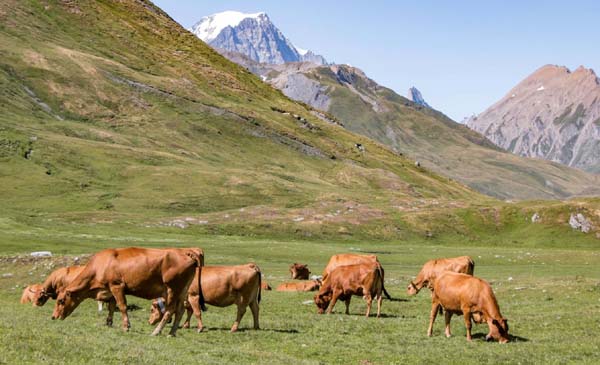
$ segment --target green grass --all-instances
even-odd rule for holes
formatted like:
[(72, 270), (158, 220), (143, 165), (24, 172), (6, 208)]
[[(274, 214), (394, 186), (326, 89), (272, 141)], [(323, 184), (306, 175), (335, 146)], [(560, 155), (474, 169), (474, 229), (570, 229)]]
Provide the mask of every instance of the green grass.
[[(353, 298), (350, 316), (343, 315), (341, 305), (332, 316), (317, 315), (315, 305), (302, 303), (312, 299), (313, 293), (264, 293), (261, 305), (261, 331), (245, 330), (235, 334), (228, 333), (235, 311), (233, 307), (221, 309), (210, 307), (204, 318), (209, 331), (200, 335), (191, 330), (179, 330), (177, 338), (149, 337), (151, 327), (146, 323), (149, 302), (130, 297), (130, 303), (139, 305), (143, 309), (131, 312), (132, 331), (124, 334), (119, 328), (120, 318), (117, 313), (114, 329), (104, 327), (104, 315), (97, 314), (94, 301), (86, 301), (66, 321), (50, 321), (53, 302), (40, 309), (17, 303), (23, 285), (42, 280), (51, 270), (47, 260), (25, 264), (3, 258), (0, 274), (13, 273), (11, 278), (0, 278), (0, 339), (3, 344), (0, 354), (0, 363), (146, 363), (150, 362), (257, 363), (321, 363), (352, 364), (429, 363), (433, 362), (458, 363), (595, 363), (600, 354), (595, 334), (600, 326), (600, 273), (597, 269), (600, 259), (597, 250), (506, 247), (487, 247), (474, 244), (434, 245), (426, 246), (419, 242), (361, 242), (347, 243), (313, 242), (231, 237), (210, 237), (156, 232), (149, 236), (128, 232), (122, 237), (114, 230), (108, 230), (101, 239), (94, 237), (80, 238), (85, 245), (58, 244), (54, 247), (57, 252), (68, 251), (73, 255), (88, 253), (107, 246), (134, 244), (147, 246), (198, 245), (205, 249), (207, 264), (231, 264), (256, 261), (272, 286), (288, 279), (287, 265), (295, 261), (308, 263), (313, 272), (318, 274), (331, 254), (342, 252), (376, 252), (386, 269), (386, 286), (396, 301), (384, 301), (381, 319), (361, 317), (366, 307), (361, 298)], [(426, 259), (470, 254), (476, 261), (475, 273), (491, 282), (498, 298), (502, 313), (510, 320), (510, 332), (514, 337), (514, 342), (504, 345), (483, 342), (486, 326), (474, 325), (475, 341), (466, 343), (464, 325), (461, 317), (453, 317), (452, 327), (454, 336), (447, 340), (443, 335), (443, 317), (436, 321), (433, 339), (425, 336), (430, 306), (429, 294), (425, 292), (416, 297), (407, 297), (404, 291), (406, 284)], [(243, 330), (251, 327), (251, 316), (249, 311), (242, 322)], [(24, 252), (40, 248), (32, 244), (21, 246)]]

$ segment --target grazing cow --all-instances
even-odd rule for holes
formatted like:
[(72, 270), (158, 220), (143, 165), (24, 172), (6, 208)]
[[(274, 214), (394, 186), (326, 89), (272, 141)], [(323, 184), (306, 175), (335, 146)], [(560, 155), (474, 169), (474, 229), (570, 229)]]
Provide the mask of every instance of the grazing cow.
[(453, 314), (463, 314), (467, 332), (467, 340), (471, 342), (471, 318), (477, 323), (487, 323), (490, 331), (486, 336), (486, 340), (497, 339), (501, 344), (509, 341), (507, 320), (502, 317), (494, 294), (489, 283), (479, 278), (464, 274), (447, 271), (437, 275), (432, 293), (432, 306), (429, 326), (427, 332), (428, 336), (432, 336), (433, 324), (440, 308), (444, 308), (445, 316), (445, 333), (447, 337), (451, 337), (450, 321)]
[(460, 256), (451, 258), (430, 260), (425, 263), (419, 272), (415, 280), (408, 283), (408, 288), (406, 288), (407, 295), (416, 295), (424, 287), (426, 287), (433, 291), (433, 282), (438, 275), (445, 271), (451, 271), (469, 275), (473, 275), (473, 271), (475, 270), (475, 262), (468, 256)]
[(320, 314), (326, 312), (331, 313), (338, 299), (343, 300), (346, 305), (346, 314), (349, 314), (349, 307), (352, 295), (361, 296), (367, 301), (367, 306), (366, 317), (369, 317), (373, 298), (377, 299), (377, 317), (380, 317), (384, 276), (383, 270), (379, 263), (370, 262), (361, 264), (353, 265), (341, 266), (331, 271), (324, 281), (318, 293), (315, 295), (314, 300)]
[(43, 306), (49, 298), (56, 299), (60, 291), (67, 287), (79, 274), (84, 268), (84, 266), (69, 266), (67, 267), (59, 268), (51, 273), (46, 279), (42, 285), (42, 288), (34, 294), (34, 305), (39, 306)]
[(415, 280), (410, 282), (407, 288), (408, 295), (415, 295), (424, 287), (428, 287), (431, 291), (433, 288), (433, 283), (436, 276), (445, 271), (449, 271), (471, 275), (473, 275), (474, 269), (474, 261), (468, 256), (460, 256), (462, 257), (450, 258), (441, 258), (428, 261), (422, 267)]
[(43, 286), (42, 284), (34, 284), (27, 286), (23, 291), (20, 301), (21, 304), (26, 304), (31, 302), (34, 307), (35, 305), (35, 298), (38, 293), (42, 290)]
[(283, 283), (278, 286), (276, 290), (279, 291), (283, 291), (288, 292), (292, 291), (297, 292), (304, 292), (315, 291), (319, 289), (322, 283), (318, 280), (309, 280), (311, 281), (295, 282)]
[(304, 264), (295, 263), (291, 265), (289, 269), (291, 276), (292, 279), (304, 280), (308, 280), (311, 272), (309, 270), (307, 265), (305, 264)]
[[(196, 274), (203, 265), (204, 259), (203, 250), (196, 248), (182, 248), (154, 249), (131, 247), (132, 248), (108, 249), (99, 252), (93, 256), (83, 270), (58, 296), (52, 319), (66, 319), (85, 298), (95, 298), (96, 300), (109, 301), (107, 325), (112, 325), (113, 313), (117, 305), (122, 315), (123, 330), (127, 331), (130, 326), (127, 310), (126, 293), (145, 299), (165, 298), (165, 315), (151, 335), (158, 335), (174, 313), (175, 315), (170, 335), (175, 336), (184, 310), (184, 302), (190, 285)], [(199, 289), (199, 306), (204, 310), (204, 300)], [(197, 277), (200, 289), (201, 276), (198, 272)]]
[[(254, 262), (245, 265), (231, 266), (204, 266), (201, 271), (201, 282), (202, 292), (206, 303), (218, 307), (226, 307), (236, 303), (237, 309), (237, 317), (230, 332), (236, 332), (248, 305), (252, 311), (254, 323), (254, 329), (259, 329), (259, 305), (261, 298), (261, 270)], [(203, 330), (201, 311), (198, 305), (199, 290), (198, 280), (194, 279), (188, 290), (188, 298), (185, 304), (187, 311), (187, 317), (183, 327), (189, 329), (192, 311), (198, 321), (198, 333)], [(164, 310), (164, 298), (158, 298), (152, 302), (151, 313), (148, 321), (152, 326), (162, 319)]]
[[(380, 266), (383, 277), (384, 271), (380, 264), (376, 255), (364, 255), (349, 253), (345, 254), (337, 254), (332, 256), (329, 261), (323, 272), (322, 281), (324, 282), (328, 275), (336, 268), (340, 266), (352, 265), (366, 263), (376, 263)], [(392, 298), (383, 286), (383, 292), (387, 299), (391, 300)]]
[(261, 281), (261, 288), (262, 290), (271, 291), (272, 289), (270, 285), (269, 285), (267, 281)]

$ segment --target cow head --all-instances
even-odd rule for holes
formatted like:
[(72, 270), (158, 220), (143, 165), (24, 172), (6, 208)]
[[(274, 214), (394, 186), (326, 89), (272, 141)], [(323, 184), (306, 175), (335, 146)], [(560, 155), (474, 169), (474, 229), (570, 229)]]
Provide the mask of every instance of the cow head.
[(422, 287), (422, 285), (416, 284), (414, 282), (410, 281), (408, 286), (407, 289), (407, 294), (411, 296), (414, 295), (418, 294), (418, 293)]
[(301, 264), (295, 263), (290, 266), (289, 272), (290, 270), (291, 278), (294, 279), (308, 279), (310, 272), (306, 264)]
[(85, 299), (83, 296), (77, 295), (68, 290), (65, 290), (60, 292), (57, 298), (53, 314), (51, 319), (59, 319), (63, 320), (70, 315), (77, 306)]
[[(33, 300), (34, 305), (39, 306), (43, 306), (48, 300), (48, 299), (52, 297), (51, 293), (49, 293), (46, 289), (42, 288), (38, 290), (34, 291), (32, 300)], [(57, 298), (54, 294), (53, 299)]]
[(509, 337), (508, 333), (509, 329), (508, 324), (508, 320), (504, 318), (498, 319), (488, 319), (488, 324), (490, 331), (486, 337), (486, 341), (497, 340), (501, 343), (505, 343), (509, 342)]
[(164, 300), (161, 298), (152, 301), (150, 312), (150, 316), (148, 320), (149, 325), (154, 325), (158, 323), (163, 317), (165, 310)]
[(317, 293), (314, 298), (314, 301), (318, 309), (318, 314), (323, 314), (327, 309), (329, 305), (332, 298), (331, 293)]

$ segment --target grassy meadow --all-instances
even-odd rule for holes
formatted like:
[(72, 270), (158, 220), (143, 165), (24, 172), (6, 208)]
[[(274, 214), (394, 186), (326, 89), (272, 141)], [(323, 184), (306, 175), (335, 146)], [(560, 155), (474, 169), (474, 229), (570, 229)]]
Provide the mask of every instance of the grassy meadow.
[[(0, 246), (0, 314), (4, 319), (0, 324), (0, 363), (155, 363), (176, 362), (268, 364), (291, 363), (313, 364), (472, 363), (557, 363), (596, 363), (600, 352), (596, 335), (600, 326), (600, 252), (590, 247), (570, 249), (501, 245), (490, 246), (446, 241), (425, 243), (418, 240), (388, 242), (364, 241), (334, 242), (196, 235), (184, 230), (121, 228), (83, 235), (66, 229), (62, 231), (32, 232), (14, 230), (9, 240), (22, 239), (21, 252), (53, 247), (56, 252), (69, 252), (68, 256), (34, 260), (18, 254), (3, 240)], [(288, 279), (288, 267), (293, 261), (308, 263), (313, 273), (320, 273), (331, 254), (343, 252), (377, 253), (386, 270), (386, 286), (395, 301), (384, 300), (381, 318), (363, 318), (365, 305), (361, 298), (353, 298), (350, 316), (344, 315), (342, 302), (332, 316), (317, 315), (315, 305), (309, 302), (315, 293), (294, 293), (264, 292), (260, 315), (261, 331), (251, 331), (251, 313), (246, 312), (239, 334), (228, 333), (235, 316), (234, 306), (222, 309), (210, 307), (204, 316), (208, 331), (198, 334), (194, 331), (181, 329), (175, 338), (149, 336), (151, 328), (146, 321), (149, 314), (149, 302), (131, 297), (128, 302), (142, 308), (131, 312), (132, 330), (124, 334), (120, 328), (120, 315), (116, 312), (114, 328), (104, 327), (105, 313), (97, 314), (95, 302), (87, 300), (66, 321), (52, 321), (50, 317), (54, 302), (50, 301), (45, 307), (36, 308), (18, 303), (24, 285), (42, 280), (56, 266), (72, 263), (75, 257), (106, 247), (129, 245), (160, 246), (200, 246), (205, 250), (207, 264), (234, 264), (253, 261), (259, 264), (267, 280), (273, 287)], [(509, 319), (512, 342), (505, 345), (484, 342), (487, 326), (474, 325), (474, 342), (466, 343), (463, 317), (452, 317), (453, 338), (443, 337), (443, 317), (437, 316), (433, 339), (426, 336), (430, 304), (429, 293), (421, 292), (416, 298), (405, 295), (406, 284), (418, 271), (423, 262), (430, 258), (463, 255), (471, 255), (476, 262), (475, 273), (491, 282), (498, 298), (502, 314)]]

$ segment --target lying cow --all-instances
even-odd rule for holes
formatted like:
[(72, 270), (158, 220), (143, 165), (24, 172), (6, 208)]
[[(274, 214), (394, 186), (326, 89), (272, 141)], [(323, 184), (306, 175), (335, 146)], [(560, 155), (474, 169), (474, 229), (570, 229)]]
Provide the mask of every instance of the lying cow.
[[(339, 254), (333, 255), (330, 259), (323, 272), (322, 278), (323, 282), (324, 282), (328, 275), (335, 269), (340, 266), (344, 266), (351, 265), (367, 263), (377, 263), (381, 269), (382, 275), (382, 279), (384, 271), (380, 264), (376, 255), (364, 255), (349, 253), (344, 254)], [(382, 288), (383, 292), (387, 299), (392, 299), (384, 287)]]
[(468, 256), (460, 256), (462, 257), (450, 258), (441, 258), (428, 261), (422, 267), (415, 280), (410, 282), (407, 288), (408, 295), (415, 295), (424, 287), (428, 287), (431, 291), (433, 288), (433, 282), (438, 275), (445, 271), (449, 271), (471, 275), (473, 275), (474, 269), (474, 261)]
[(31, 302), (34, 307), (35, 305), (35, 299), (37, 294), (42, 290), (43, 286), (42, 284), (34, 284), (27, 286), (23, 291), (20, 301), (21, 304), (26, 304)]
[(279, 291), (283, 291), (288, 292), (292, 291), (297, 292), (306, 292), (319, 290), (321, 283), (319, 280), (308, 280), (310, 281), (295, 282), (283, 283), (278, 286), (276, 290)]
[(46, 279), (39, 290), (33, 295), (34, 301), (34, 305), (39, 306), (43, 306), (49, 298), (56, 299), (59, 292), (68, 286), (79, 274), (84, 268), (84, 266), (75, 266), (64, 267), (53, 271)]
[(433, 324), (440, 308), (444, 308), (445, 316), (445, 333), (447, 337), (451, 337), (450, 321), (453, 314), (463, 314), (467, 332), (467, 340), (471, 342), (471, 318), (477, 323), (487, 323), (490, 331), (486, 336), (486, 340), (497, 339), (501, 344), (509, 341), (507, 320), (502, 317), (494, 294), (489, 283), (481, 279), (465, 274), (446, 271), (438, 275), (433, 285), (432, 298), (432, 304), (429, 327), (427, 332), (428, 336), (432, 336)]
[(291, 265), (289, 269), (291, 276), (292, 279), (304, 280), (308, 280), (311, 272), (309, 270), (307, 265), (305, 264), (304, 264), (295, 263)]
[[(254, 329), (259, 329), (259, 305), (261, 298), (261, 272), (258, 266), (252, 262), (246, 265), (232, 266), (204, 266), (201, 271), (201, 285), (205, 302), (210, 305), (218, 307), (226, 307), (236, 303), (237, 309), (237, 317), (230, 332), (236, 332), (248, 305), (252, 311), (254, 323)], [(192, 312), (196, 317), (198, 322), (198, 332), (203, 331), (203, 326), (200, 308), (198, 304), (199, 291), (198, 280), (194, 279), (188, 290), (188, 298), (185, 304), (187, 311), (187, 317), (183, 327), (189, 329)], [(158, 298), (152, 302), (150, 317), (148, 321), (152, 326), (162, 319), (165, 308), (163, 298)]]
[(271, 291), (272, 289), (270, 285), (269, 285), (267, 281), (262, 281), (261, 284), (261, 288), (262, 290)]
[(346, 305), (346, 314), (349, 314), (349, 307), (352, 295), (361, 296), (367, 301), (367, 306), (366, 317), (369, 317), (373, 299), (377, 299), (377, 317), (380, 317), (384, 276), (383, 270), (379, 264), (372, 262), (354, 265), (341, 266), (331, 271), (324, 281), (318, 293), (315, 295), (314, 300), (320, 314), (326, 312), (331, 313), (338, 299), (344, 301)]
[[(101, 251), (93, 256), (83, 270), (58, 296), (52, 318), (64, 320), (85, 298), (95, 298), (96, 300), (109, 301), (107, 325), (112, 325), (113, 313), (117, 305), (122, 315), (123, 330), (127, 331), (130, 326), (127, 310), (126, 294), (130, 294), (144, 299), (165, 298), (165, 315), (151, 335), (159, 335), (173, 314), (176, 314), (169, 334), (175, 337), (184, 309), (184, 302), (190, 285), (196, 274), (203, 265), (204, 259), (203, 250), (196, 248), (184, 248), (152, 249), (131, 247), (133, 248), (109, 249)], [(198, 300), (200, 308), (205, 309), (203, 297), (200, 293)], [(197, 279), (200, 288), (201, 276), (198, 272)]]

